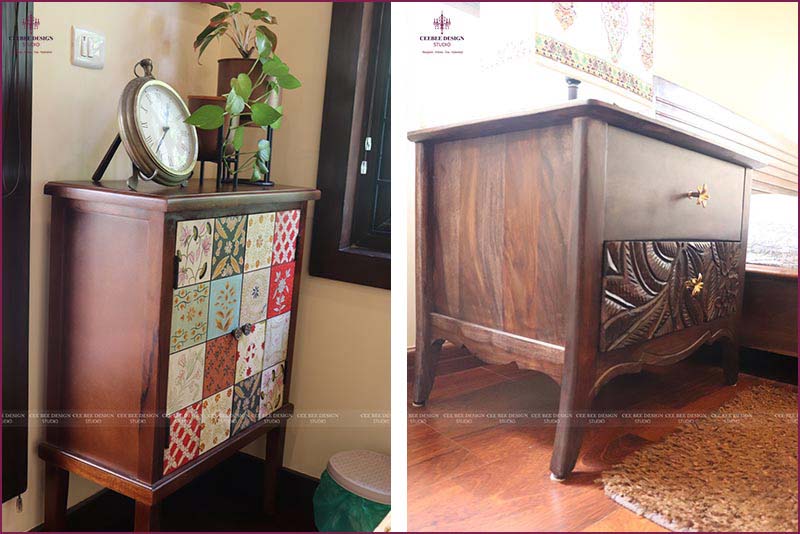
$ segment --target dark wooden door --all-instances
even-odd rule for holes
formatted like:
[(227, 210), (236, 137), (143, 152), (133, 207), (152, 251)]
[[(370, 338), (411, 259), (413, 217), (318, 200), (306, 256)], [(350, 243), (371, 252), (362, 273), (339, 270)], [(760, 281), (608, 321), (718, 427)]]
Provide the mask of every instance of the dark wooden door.
[(2, 463), (3, 503), (27, 489), (28, 344), (30, 201), (31, 127), (32, 56), (18, 38), (30, 35), (33, 24), (33, 2), (23, 3), (2, 3), (2, 32), (3, 156), (3, 212), (2, 255), (3, 315), (2, 400), (3, 404)]

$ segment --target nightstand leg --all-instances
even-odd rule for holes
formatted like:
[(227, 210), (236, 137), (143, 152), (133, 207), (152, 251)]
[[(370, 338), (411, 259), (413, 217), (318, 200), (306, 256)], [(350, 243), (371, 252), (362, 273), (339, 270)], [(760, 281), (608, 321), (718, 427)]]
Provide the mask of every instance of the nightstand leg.
[(565, 381), (562, 386), (559, 408), (559, 415), (550, 467), (553, 480), (565, 480), (575, 467), (582, 441), (585, 419), (576, 416), (589, 410), (591, 403), (587, 388), (580, 384), (570, 384)]
[(45, 506), (44, 531), (64, 531), (66, 528), (66, 519), (67, 499), (69, 483), (69, 472), (49, 463), (46, 463), (45, 498)]
[(160, 531), (160, 503), (150, 505), (136, 501), (135, 506), (134, 532), (143, 532)]
[(445, 340), (436, 340), (431, 343), (418, 333), (417, 340), (417, 348), (415, 356), (415, 374), (413, 386), (413, 405), (418, 407), (422, 406), (426, 403), (432, 389), (435, 378), (435, 370), (439, 357), (440, 349)]
[(722, 363), (726, 385), (734, 385), (738, 382), (739, 362), (739, 344), (733, 340), (727, 339), (721, 340), (722, 358)]
[(266, 458), (264, 464), (264, 495), (263, 508), (265, 513), (269, 515), (275, 515), (277, 511), (278, 485), (278, 478), (282, 465), (284, 450), (286, 425), (284, 421), (280, 426), (269, 431), (266, 436)]

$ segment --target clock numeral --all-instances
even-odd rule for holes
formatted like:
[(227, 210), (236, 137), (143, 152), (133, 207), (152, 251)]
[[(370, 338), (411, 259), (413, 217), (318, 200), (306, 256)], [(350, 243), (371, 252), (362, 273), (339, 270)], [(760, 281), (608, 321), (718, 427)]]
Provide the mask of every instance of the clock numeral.
[(141, 127), (146, 128), (148, 127), (148, 123), (147, 121), (143, 121), (140, 123)]
[(145, 140), (148, 144), (152, 144), (153, 142), (153, 138), (149, 135), (145, 137)]

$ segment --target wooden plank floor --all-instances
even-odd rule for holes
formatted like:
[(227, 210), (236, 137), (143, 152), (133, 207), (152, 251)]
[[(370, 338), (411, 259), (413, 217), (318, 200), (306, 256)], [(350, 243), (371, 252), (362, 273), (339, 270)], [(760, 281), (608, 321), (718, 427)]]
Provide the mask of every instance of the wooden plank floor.
[[(408, 427), (408, 527), (410, 531), (665, 531), (659, 526), (623, 508), (605, 496), (598, 480), (601, 472), (641, 446), (656, 441), (680, 425), (680, 417), (652, 417), (653, 413), (707, 413), (717, 408), (738, 391), (768, 380), (742, 374), (736, 387), (724, 387), (721, 369), (712, 364), (713, 354), (701, 354), (657, 371), (620, 377), (605, 386), (596, 399), (594, 410), (608, 416), (587, 430), (576, 469), (569, 480), (559, 484), (548, 477), (555, 425), (536, 417), (540, 414), (557, 413), (559, 388), (551, 379), (539, 373), (518, 370), (514, 364), (504, 366), (484, 365), (463, 350), (448, 346), (438, 366), (436, 380), (428, 405), (420, 409), (410, 407)], [(630, 416), (642, 412), (642, 421)]]

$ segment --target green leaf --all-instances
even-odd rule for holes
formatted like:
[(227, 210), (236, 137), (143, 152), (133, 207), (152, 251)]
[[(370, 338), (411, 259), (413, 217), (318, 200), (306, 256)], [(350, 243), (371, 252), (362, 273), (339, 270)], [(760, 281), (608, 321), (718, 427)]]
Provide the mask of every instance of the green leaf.
[(256, 35), (255, 40), (256, 46), (259, 56), (262, 56), (269, 53), (271, 50), (271, 44), (264, 33), (260, 30), (256, 30)]
[(262, 69), (263, 73), (268, 76), (274, 76), (276, 77), (288, 75), (289, 71), (289, 67), (284, 63), (276, 56), (270, 58), (263, 64)]
[(196, 49), (202, 44), (203, 40), (216, 30), (218, 26), (214, 25), (209, 25), (203, 29), (197, 36), (194, 43), (194, 49)]
[(187, 123), (202, 129), (211, 130), (219, 128), (223, 124), (225, 111), (222, 107), (215, 105), (204, 105), (191, 114), (185, 121)]
[(252, 181), (258, 181), (263, 180), (264, 176), (260, 169), (256, 166), (253, 167), (253, 172)]
[(258, 143), (258, 150), (257, 155), (258, 161), (265, 162), (269, 161), (270, 157), (271, 149), (269, 141), (266, 139), (261, 139)]
[[(280, 128), (282, 120), (282, 115), (281, 118), (280, 118), (272, 123), (271, 126), (274, 130), (276, 130)], [(283, 112), (283, 106), (281, 105), (274, 108), (277, 110), (282, 114)]]
[[(257, 27), (257, 30), (262, 31), (272, 44), (272, 49), (273, 53), (277, 46), (278, 42), (278, 38), (276, 34), (266, 26), (261, 25)], [(271, 24), (276, 22), (273, 16)]]
[(271, 124), (281, 117), (281, 113), (271, 106), (267, 104), (258, 102), (251, 105), (253, 122), (260, 126), (266, 126)]
[(227, 3), (221, 2), (206, 2), (207, 4), (227, 10), (229, 9), (229, 7)]
[(192, 228), (193, 240), (196, 241), (199, 237), (199, 232), (196, 226), (193, 226)]
[(223, 22), (229, 17), (231, 16), (230, 12), (225, 11), (220, 13), (219, 13), (210, 19), (210, 26), (216, 27)]
[(240, 127), (236, 128), (235, 131), (233, 141), (233, 147), (235, 151), (240, 151), (242, 147), (244, 139), (244, 128), (240, 126)]
[(233, 13), (237, 13), (241, 12), (241, 3), (237, 2), (232, 4), (229, 7), (230, 12)]
[(226, 106), (226, 111), (233, 115), (237, 115), (241, 114), (245, 107), (245, 101), (242, 97), (237, 94), (235, 90), (231, 90), (227, 95)]
[(206, 222), (206, 229), (209, 235), (211, 234), (212, 230), (211, 224), (210, 222)]
[(260, 20), (269, 23), (271, 22), (272, 18), (268, 12), (257, 7), (254, 11), (248, 13), (253, 20)]
[(240, 73), (236, 78), (231, 80), (231, 87), (240, 97), (246, 101), (250, 96), (252, 92), (252, 81), (247, 73)]
[(289, 90), (298, 88), (301, 86), (301, 82), (294, 76), (290, 74), (286, 74), (277, 76), (277, 81), (281, 88)]

